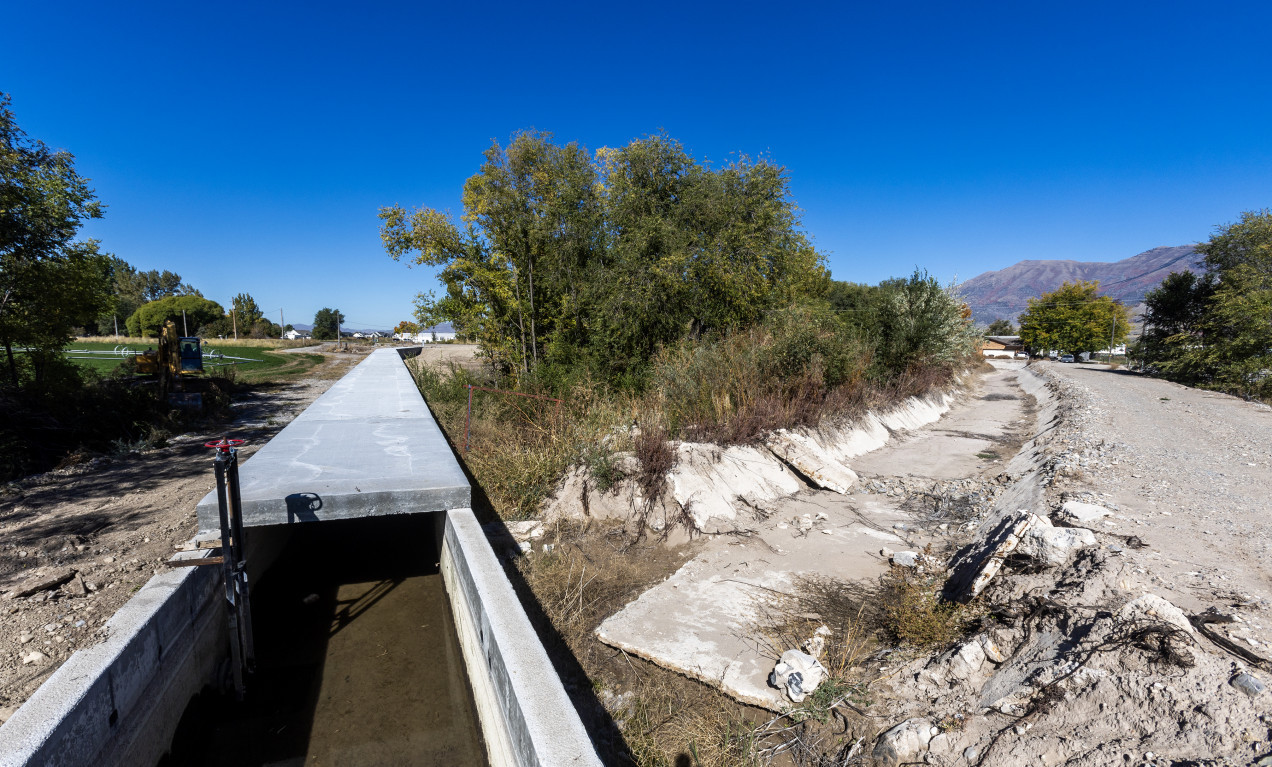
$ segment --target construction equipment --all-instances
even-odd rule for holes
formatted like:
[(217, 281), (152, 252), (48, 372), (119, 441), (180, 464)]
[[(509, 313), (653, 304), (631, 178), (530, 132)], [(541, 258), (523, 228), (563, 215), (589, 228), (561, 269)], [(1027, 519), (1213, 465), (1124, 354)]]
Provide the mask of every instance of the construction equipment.
[(134, 357), (137, 373), (156, 376), (159, 382), (160, 396), (166, 398), (173, 406), (195, 409), (202, 408), (202, 394), (198, 391), (189, 391), (189, 376), (204, 373), (201, 339), (194, 337), (178, 337), (175, 322), (168, 320), (158, 338), (158, 350), (152, 349)]

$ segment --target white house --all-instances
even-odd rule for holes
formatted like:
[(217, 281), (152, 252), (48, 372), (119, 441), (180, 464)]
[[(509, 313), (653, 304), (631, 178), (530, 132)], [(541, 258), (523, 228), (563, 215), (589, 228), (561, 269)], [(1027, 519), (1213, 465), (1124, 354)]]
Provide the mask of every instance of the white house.
[(307, 333), (293, 329), (283, 334), (285, 338), (289, 340), (306, 339), (312, 338), (312, 336)]
[(415, 334), (399, 333), (393, 335), (394, 340), (420, 344), (455, 340), (456, 334), (452, 324), (445, 322), (429, 328), (425, 328)]

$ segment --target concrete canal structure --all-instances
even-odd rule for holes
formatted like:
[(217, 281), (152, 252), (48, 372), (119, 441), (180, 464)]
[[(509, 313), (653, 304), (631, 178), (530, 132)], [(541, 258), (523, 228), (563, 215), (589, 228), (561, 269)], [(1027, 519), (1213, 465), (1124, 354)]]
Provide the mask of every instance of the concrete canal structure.
[[(221, 567), (181, 567), (155, 576), (108, 623), (108, 639), (71, 657), (0, 730), (0, 767), (36, 765), (151, 765), (181, 761), (192, 752), (206, 757), (229, 741), (240, 744), (234, 763), (333, 761), (374, 764), (598, 765), (594, 748), (470, 506), (470, 485), (413, 381), (398, 349), (376, 350), (241, 466), (244, 533), (261, 662), (243, 705), (217, 693), (229, 652)], [(219, 528), (214, 493), (199, 504), (200, 538)], [(179, 554), (180, 558), (208, 557), (207, 550)]]

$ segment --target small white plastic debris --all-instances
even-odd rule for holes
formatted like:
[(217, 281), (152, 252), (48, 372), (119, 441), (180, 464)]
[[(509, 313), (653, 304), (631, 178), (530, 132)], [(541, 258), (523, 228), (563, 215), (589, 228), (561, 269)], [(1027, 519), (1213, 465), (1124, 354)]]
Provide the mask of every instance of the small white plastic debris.
[(818, 660), (810, 655), (799, 650), (787, 650), (781, 657), (770, 674), (768, 681), (770, 685), (783, 691), (792, 702), (800, 703), (821, 684), (826, 675), (826, 670)]

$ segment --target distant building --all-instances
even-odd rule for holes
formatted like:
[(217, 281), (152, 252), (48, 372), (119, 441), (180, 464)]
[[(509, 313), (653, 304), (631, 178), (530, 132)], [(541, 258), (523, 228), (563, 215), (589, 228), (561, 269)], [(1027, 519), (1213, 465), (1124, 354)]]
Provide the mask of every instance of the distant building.
[(404, 342), (421, 344), (456, 340), (456, 333), (451, 323), (441, 323), (435, 326), (423, 329), (416, 333), (398, 333), (393, 335), (393, 339)]
[(306, 339), (313, 338), (310, 334), (298, 330), (292, 329), (283, 334), (284, 338), (289, 340)]
[(986, 336), (981, 343), (981, 349), (982, 355), (988, 358), (1010, 358), (1025, 352), (1019, 335), (1010, 336)]

